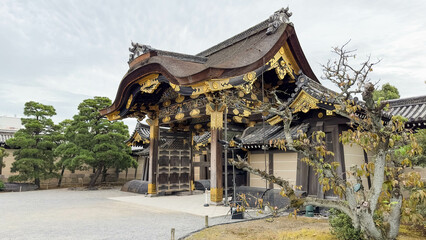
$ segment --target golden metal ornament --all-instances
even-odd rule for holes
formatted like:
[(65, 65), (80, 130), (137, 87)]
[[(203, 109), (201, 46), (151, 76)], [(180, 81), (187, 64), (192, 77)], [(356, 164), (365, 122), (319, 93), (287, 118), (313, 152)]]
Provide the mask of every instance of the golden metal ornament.
[(168, 116), (162, 119), (163, 124), (164, 123), (166, 123), (170, 121), (170, 117)]
[(274, 125), (282, 121), (283, 119), (279, 116), (277, 115), (267, 120), (268, 123), (273, 126)]
[(251, 112), (247, 110), (243, 110), (242, 116), (243, 115), (245, 117), (249, 117), (251, 114)]
[(323, 118), (324, 114), (321, 112), (319, 113), (318, 114), (318, 118)]
[(244, 97), (245, 93), (244, 95), (244, 92), (240, 91), (239, 90), (238, 95), (240, 98)]
[(198, 130), (202, 128), (202, 125), (200, 124), (196, 124), (195, 126), (194, 124), (194, 129)]
[(181, 91), (180, 90), (180, 87), (177, 85), (170, 82), (169, 83), (169, 84), (172, 88), (173, 89), (177, 92)]
[(293, 113), (296, 113), (300, 111), (306, 113), (311, 109), (319, 109), (318, 105), (317, 107), (318, 100), (307, 93), (303, 90), (302, 90), (296, 98), (290, 105), (291, 106), (289, 107), (293, 109)]
[(167, 107), (171, 105), (171, 101), (169, 100), (165, 100), (167, 101), (164, 101), (162, 105), (165, 107)]
[(234, 115), (238, 115), (239, 114), (239, 110), (237, 109), (235, 109), (232, 111)]
[(210, 113), (211, 119), (210, 123), (210, 127), (213, 129), (222, 129), (223, 127), (223, 112), (221, 111), (214, 111)]
[(242, 117), (238, 116), (234, 116), (233, 119), (234, 121), (238, 123), (242, 123)]
[(193, 109), (192, 111), (191, 109), (190, 115), (191, 117), (195, 117), (199, 115), (200, 114), (200, 110), (198, 109)]
[[(230, 79), (228, 78), (224, 79), (213, 79), (206, 81), (205, 80), (205, 85), (203, 89), (202, 87), (202, 91), (206, 92), (211, 92), (218, 91), (226, 89), (229, 89), (233, 87), (229, 82)], [(201, 90), (200, 88), (199, 90)], [(202, 93), (204, 92), (200, 92)]]
[(120, 111), (116, 111), (112, 113), (106, 115), (108, 120), (111, 121), (117, 120), (122, 118), (119, 116)]
[(300, 69), (296, 61), (293, 56), (289, 47), (287, 43), (285, 43), (268, 63), (266, 64), (270, 66), (271, 67), (267, 70), (275, 69), (277, 75), (282, 81), (287, 74), (293, 79), (295, 79), (293, 72), (297, 73), (301, 70)]
[(326, 110), (326, 115), (329, 116), (333, 115), (333, 111), (329, 110)]
[(248, 127), (254, 127), (256, 123), (255, 121), (251, 121), (248, 123)]
[(176, 114), (175, 118), (176, 120), (180, 120), (184, 118), (184, 113), (183, 113), (179, 112), (181, 113)]
[(133, 95), (130, 95), (126, 105), (126, 109), (130, 109), (129, 108), (133, 99)]
[(149, 75), (144, 77), (137, 81), (137, 83), (141, 86), (140, 88), (141, 92), (146, 93), (153, 93), (158, 87), (161, 83), (158, 80), (159, 74), (151, 74)]
[(180, 95), (174, 100), (178, 103), (180, 103), (184, 101), (185, 97), (181, 95)]

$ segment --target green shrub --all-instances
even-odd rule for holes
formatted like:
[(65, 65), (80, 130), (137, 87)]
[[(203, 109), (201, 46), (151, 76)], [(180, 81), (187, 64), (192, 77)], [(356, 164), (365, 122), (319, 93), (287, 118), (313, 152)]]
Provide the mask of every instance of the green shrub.
[(2, 191), (3, 190), (5, 186), (3, 182), (3, 181), (0, 180), (0, 191)]
[(329, 218), (329, 222), (331, 227), (331, 233), (337, 237), (338, 239), (347, 240), (361, 240), (365, 239), (362, 236), (361, 232), (353, 227), (352, 221), (349, 216), (344, 213), (340, 211), (335, 209), (331, 209), (330, 212)]

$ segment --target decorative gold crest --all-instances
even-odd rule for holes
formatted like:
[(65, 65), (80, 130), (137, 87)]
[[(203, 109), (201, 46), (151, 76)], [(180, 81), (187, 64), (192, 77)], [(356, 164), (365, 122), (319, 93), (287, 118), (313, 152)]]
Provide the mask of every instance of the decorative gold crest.
[(200, 110), (198, 109), (194, 109), (190, 112), (190, 116), (193, 117), (195, 117), (199, 115), (200, 114)]
[(184, 118), (184, 113), (179, 113), (177, 114), (176, 114), (175, 118), (176, 120), (180, 120)]
[(180, 103), (184, 101), (185, 97), (181, 95), (180, 95), (174, 100), (178, 103)]
[(163, 124), (164, 123), (166, 123), (170, 121), (170, 117), (168, 116), (162, 119)]
[(162, 105), (165, 107), (166, 107), (170, 106), (171, 102), (170, 100), (165, 100), (167, 101), (164, 101)]

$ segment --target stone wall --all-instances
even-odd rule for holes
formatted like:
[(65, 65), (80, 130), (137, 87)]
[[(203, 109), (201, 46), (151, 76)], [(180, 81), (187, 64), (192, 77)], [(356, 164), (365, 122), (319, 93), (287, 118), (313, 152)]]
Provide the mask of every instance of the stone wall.
[[(126, 171), (121, 171), (118, 176), (118, 180), (114, 169), (109, 169), (107, 177), (105, 182), (112, 183), (124, 183), (130, 180), (137, 179), (141, 179), (144, 171), (145, 157), (135, 157), (139, 165), (137, 169), (133, 168), (130, 168)], [(71, 173), (69, 170), (65, 170), (61, 185), (61, 186), (66, 187), (74, 187), (78, 186), (87, 185), (90, 181), (93, 170), (89, 170), (85, 171), (76, 171), (75, 173)], [(0, 180), (7, 182), (9, 177), (17, 174), (10, 171), (12, 164), (14, 160), (13, 153), (14, 150), (6, 149), (9, 154), (10, 155), (2, 160), (6, 166), (2, 169), (2, 173), (0, 176)], [(46, 180), (41, 181), (41, 188), (47, 188), (56, 187), (58, 183), (57, 177), (52, 179)], [(101, 179), (101, 175), (98, 179), (99, 183)]]

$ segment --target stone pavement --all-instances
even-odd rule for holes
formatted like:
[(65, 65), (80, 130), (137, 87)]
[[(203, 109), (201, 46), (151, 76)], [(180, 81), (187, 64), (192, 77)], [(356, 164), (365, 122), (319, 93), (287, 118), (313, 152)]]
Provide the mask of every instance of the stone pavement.
[(209, 205), (209, 207), (204, 207), (205, 199), (205, 194), (200, 194), (196, 195), (178, 196), (174, 195), (154, 197), (150, 197), (142, 195), (119, 197), (112, 197), (108, 199), (125, 202), (131, 205), (137, 205), (148, 206), (154, 209), (169, 211), (180, 212), (187, 213), (199, 216), (209, 216), (209, 218), (217, 217), (222, 216), (226, 216), (229, 212), (229, 207)]
[(65, 189), (7, 193), (0, 193), (0, 239), (144, 239), (170, 239), (171, 227), (176, 229), (176, 239), (204, 227), (204, 215), (210, 216), (208, 224), (212, 225), (236, 221), (227, 216), (228, 208), (220, 206), (203, 207), (205, 195), (148, 197), (142, 195), (120, 191), (116, 189), (89, 191), (73, 191)]

